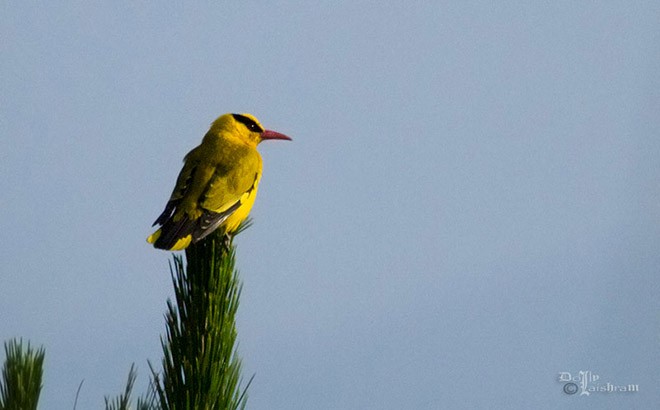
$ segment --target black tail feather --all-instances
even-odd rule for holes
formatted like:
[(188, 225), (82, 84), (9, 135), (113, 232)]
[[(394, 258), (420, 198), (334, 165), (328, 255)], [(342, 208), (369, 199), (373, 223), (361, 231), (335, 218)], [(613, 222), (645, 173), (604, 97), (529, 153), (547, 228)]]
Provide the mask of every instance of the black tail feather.
[(158, 218), (154, 224), (160, 224), (161, 235), (152, 243), (156, 248), (168, 250), (172, 249), (179, 240), (191, 235), (191, 243), (195, 243), (204, 238), (222, 225), (230, 215), (234, 213), (241, 205), (241, 201), (238, 201), (223, 212), (216, 212), (204, 210), (201, 217), (191, 221), (187, 215), (176, 221), (173, 220), (173, 216), (176, 212), (177, 201), (170, 201), (163, 212)]
[(154, 243), (155, 248), (170, 250), (177, 242), (179, 240), (189, 235), (191, 235), (194, 230), (196, 225), (196, 221), (192, 221), (186, 216), (175, 222), (170, 218), (161, 226), (161, 234)]

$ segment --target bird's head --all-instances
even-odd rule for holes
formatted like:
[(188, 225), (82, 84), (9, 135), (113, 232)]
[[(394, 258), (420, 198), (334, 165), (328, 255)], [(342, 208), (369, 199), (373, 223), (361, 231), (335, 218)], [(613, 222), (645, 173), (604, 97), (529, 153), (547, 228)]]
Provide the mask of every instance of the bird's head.
[(230, 137), (238, 139), (255, 147), (262, 141), (271, 139), (290, 140), (292, 139), (285, 135), (275, 131), (265, 129), (253, 115), (245, 113), (241, 114), (235, 114), (229, 113), (221, 116), (215, 120), (211, 127), (211, 131), (219, 134), (223, 133)]

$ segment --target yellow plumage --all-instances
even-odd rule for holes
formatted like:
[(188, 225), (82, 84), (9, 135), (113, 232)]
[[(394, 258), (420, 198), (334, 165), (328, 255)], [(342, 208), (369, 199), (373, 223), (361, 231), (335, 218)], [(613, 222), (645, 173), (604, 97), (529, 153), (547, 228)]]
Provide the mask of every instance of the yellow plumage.
[(256, 148), (261, 141), (268, 139), (291, 139), (285, 135), (264, 129), (255, 117), (249, 114), (225, 114), (216, 119), (200, 144), (185, 156), (183, 168), (179, 175), (174, 189), (164, 211), (153, 224), (162, 226), (146, 239), (157, 248), (169, 250), (181, 250), (202, 239), (217, 229), (222, 229), (225, 234), (232, 234), (248, 215), (253, 206), (262, 172), (262, 159)]

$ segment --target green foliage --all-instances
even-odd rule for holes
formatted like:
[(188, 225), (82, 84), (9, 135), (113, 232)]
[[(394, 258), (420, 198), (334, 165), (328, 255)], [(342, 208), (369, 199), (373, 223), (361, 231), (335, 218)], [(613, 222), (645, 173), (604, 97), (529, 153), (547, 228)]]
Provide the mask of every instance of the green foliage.
[[(147, 395), (137, 400), (136, 410), (229, 410), (244, 409), (247, 398), (246, 393), (252, 379), (241, 388), (241, 362), (236, 351), (236, 330), (235, 317), (238, 307), (241, 288), (235, 266), (235, 250), (231, 237), (216, 233), (208, 236), (205, 240), (186, 249), (186, 266), (181, 256), (174, 255), (170, 267), (177, 304), (168, 299), (167, 306), (166, 322), (167, 338), (160, 338), (164, 355), (162, 375), (151, 367), (153, 378)], [(23, 350), (22, 341), (13, 340), (5, 343), (6, 358), (0, 383), (0, 410), (36, 410), (42, 385), (44, 349), (33, 350), (28, 341), (27, 348)], [(105, 410), (131, 410), (131, 395), (137, 375), (135, 366), (131, 365), (124, 392), (114, 399), (105, 398)], [(249, 226), (248, 220), (235, 233), (241, 232)]]
[(105, 399), (106, 410), (129, 410), (130, 402), (130, 396), (132, 392), (133, 386), (137, 375), (134, 364), (130, 368), (127, 382), (124, 393), (119, 396), (114, 400), (110, 400), (107, 396)]
[(4, 344), (6, 355), (6, 359), (2, 371), (2, 379), (0, 383), (0, 410), (36, 410), (42, 386), (43, 365), (45, 354), (43, 347), (34, 351), (28, 342), (27, 347), (23, 350), (22, 340), (12, 340)]
[[(134, 364), (132, 364), (130, 369), (124, 393), (112, 400), (107, 397), (105, 399), (105, 406), (106, 410), (131, 410), (131, 400), (130, 398), (137, 375), (137, 371)], [(147, 396), (138, 399), (136, 410), (157, 410), (158, 408), (155, 403), (155, 398), (153, 390)]]
[(167, 337), (161, 340), (164, 355), (162, 376), (152, 370), (160, 408), (164, 410), (196, 410), (203, 409), (234, 410), (245, 406), (247, 387), (241, 389), (240, 371), (241, 363), (235, 348), (236, 335), (235, 316), (239, 304), (240, 286), (235, 268), (235, 250), (231, 239), (216, 232), (200, 242), (186, 249), (186, 267), (181, 256), (174, 256), (170, 266), (175, 293), (176, 305), (168, 300), (168, 311), (166, 315)]

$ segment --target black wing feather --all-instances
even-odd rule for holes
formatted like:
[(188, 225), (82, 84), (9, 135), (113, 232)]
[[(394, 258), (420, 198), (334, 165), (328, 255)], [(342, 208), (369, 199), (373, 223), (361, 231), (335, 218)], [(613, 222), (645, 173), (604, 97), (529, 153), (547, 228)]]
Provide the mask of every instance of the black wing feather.
[(171, 249), (181, 239), (192, 234), (192, 243), (195, 243), (204, 238), (217, 229), (234, 211), (240, 207), (241, 201), (239, 200), (225, 211), (221, 212), (215, 212), (207, 210), (203, 212), (202, 216), (195, 220), (191, 220), (186, 216), (175, 222), (172, 217), (175, 210), (175, 203), (170, 213), (164, 213), (158, 218), (157, 222), (162, 223), (161, 230), (161, 234), (154, 243), (155, 247), (161, 249)]
[(240, 207), (241, 202), (240, 200), (224, 211), (219, 213), (205, 210), (201, 217), (196, 221), (197, 225), (192, 234), (192, 242), (194, 243), (206, 237), (220, 226), (234, 211)]
[(165, 224), (167, 220), (171, 218), (179, 201), (178, 200), (174, 200), (168, 202), (165, 209), (152, 225), (153, 226), (159, 225), (163, 225)]

